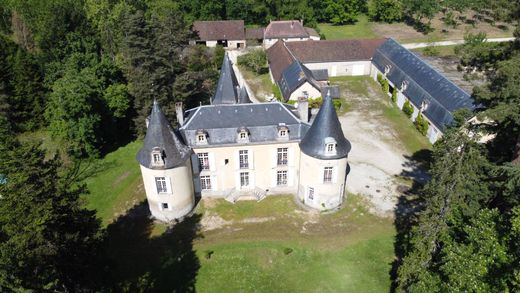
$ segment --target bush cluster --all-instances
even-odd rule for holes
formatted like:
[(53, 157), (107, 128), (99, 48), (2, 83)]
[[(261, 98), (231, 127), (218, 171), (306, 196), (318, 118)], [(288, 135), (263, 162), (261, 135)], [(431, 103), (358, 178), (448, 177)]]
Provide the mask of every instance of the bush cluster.
[(410, 118), (412, 115), (414, 111), (413, 107), (409, 101), (410, 100), (406, 100), (404, 104), (403, 103), (402, 111)]
[(265, 51), (262, 49), (255, 49), (250, 52), (246, 54), (242, 55), (237, 58), (238, 64), (245, 67), (254, 72), (258, 74), (262, 74), (267, 72), (268, 68), (267, 67), (267, 59)]
[(396, 87), (394, 87), (392, 92), (391, 101), (395, 104), (397, 101), (397, 92), (398, 92)]
[(416, 119), (414, 123), (417, 129), (422, 135), (426, 135), (429, 127), (429, 125), (425, 118), (421, 115), (423, 114), (419, 114)]

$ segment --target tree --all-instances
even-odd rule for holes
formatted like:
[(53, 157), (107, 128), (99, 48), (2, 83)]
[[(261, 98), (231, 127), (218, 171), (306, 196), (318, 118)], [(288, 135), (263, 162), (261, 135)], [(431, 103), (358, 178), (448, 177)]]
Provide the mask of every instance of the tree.
[(397, 102), (397, 98), (398, 92), (397, 87), (394, 87), (392, 92), (391, 101), (395, 104)]
[(238, 59), (238, 64), (244, 66), (250, 70), (258, 74), (260, 74), (264, 73), (267, 69), (267, 57), (265, 51), (261, 49), (256, 49), (244, 55), (239, 56)]
[(414, 122), (414, 124), (419, 132), (423, 135), (426, 135), (428, 131), (429, 126), (427, 121), (424, 118), (422, 114), (423, 113), (419, 113)]
[(74, 184), (68, 177), (59, 175), (60, 160), (56, 159), (46, 160), (43, 152), (36, 144), (21, 144), (15, 140), (13, 134), (2, 120), (0, 126), (0, 172), (6, 179), (0, 186), (0, 290), (7, 292), (80, 292), (97, 291), (101, 287), (105, 268), (100, 259), (102, 252), (103, 235), (100, 231), (100, 221), (95, 217), (94, 212), (82, 209), (79, 197), (85, 190), (81, 187), (73, 188)]
[(373, 0), (369, 1), (368, 8), (368, 15), (372, 20), (390, 23), (402, 20), (402, 12), (403, 8), (401, 2), (398, 0)]
[(326, 0), (326, 7), (324, 12), (330, 22), (336, 25), (351, 23), (356, 22), (358, 15), (366, 10), (366, 1), (360, 0), (349, 1), (345, 0), (340, 1)]

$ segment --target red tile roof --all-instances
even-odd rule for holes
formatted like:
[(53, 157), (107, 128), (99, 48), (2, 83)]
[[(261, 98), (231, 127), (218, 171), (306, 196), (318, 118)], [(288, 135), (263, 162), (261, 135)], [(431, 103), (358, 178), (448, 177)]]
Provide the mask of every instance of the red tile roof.
[(258, 39), (262, 39), (264, 38), (264, 34), (265, 28), (246, 28), (245, 32), (246, 38), (246, 39), (251, 40)]
[(296, 20), (286, 20), (284, 21), (271, 21), (265, 30), (264, 39), (288, 38), (309, 38), (309, 33), (305, 29), (300, 21)]
[(267, 54), (269, 66), (272, 74), (275, 81), (279, 80), (284, 70), (290, 65), (294, 62), (294, 60), (289, 51), (286, 47), (284, 41), (278, 41), (267, 50)]
[(243, 20), (227, 20), (225, 21), (197, 21), (193, 22), (193, 31), (197, 32), (200, 40), (205, 41), (228, 40), (245, 40), (245, 29)]
[(322, 62), (370, 60), (373, 56), (377, 47), (381, 45), (386, 39), (355, 39), (353, 40), (330, 40), (312, 41), (314, 40), (295, 42), (287, 42), (286, 46), (298, 60), (304, 63)]

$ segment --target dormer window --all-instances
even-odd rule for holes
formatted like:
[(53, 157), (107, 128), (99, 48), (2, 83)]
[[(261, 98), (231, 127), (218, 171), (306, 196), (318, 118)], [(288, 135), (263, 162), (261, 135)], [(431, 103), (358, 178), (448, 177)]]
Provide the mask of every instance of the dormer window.
[(401, 91), (405, 91), (406, 90), (408, 85), (408, 81), (404, 80), (401, 85)]
[(330, 137), (326, 137), (324, 142), (325, 144), (325, 155), (336, 155), (336, 150), (337, 144), (334, 138)]
[(423, 100), (421, 104), (421, 112), (427, 110), (428, 106), (429, 106), (429, 102), (427, 100)]
[(249, 140), (249, 130), (245, 127), (239, 127), (237, 131), (237, 138), (238, 142), (248, 142)]
[(152, 156), (151, 161), (153, 166), (164, 166), (164, 158), (163, 153), (160, 148), (156, 147), (152, 149), (151, 158)]
[(391, 65), (386, 65), (384, 69), (384, 75), (386, 76), (390, 71), (392, 67)]
[(196, 133), (196, 144), (199, 145), (204, 145), (208, 143), (207, 140), (207, 132), (205, 130), (199, 129)]
[(278, 138), (284, 140), (289, 138), (289, 130), (287, 126), (283, 124), (281, 124), (277, 127), (278, 133)]

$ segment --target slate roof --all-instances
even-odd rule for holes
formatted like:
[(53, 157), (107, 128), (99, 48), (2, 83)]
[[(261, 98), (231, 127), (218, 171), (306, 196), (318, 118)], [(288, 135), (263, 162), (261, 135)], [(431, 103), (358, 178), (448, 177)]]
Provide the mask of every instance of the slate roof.
[(373, 64), (380, 72), (385, 72), (385, 68), (389, 68), (387, 78), (400, 89), (404, 80), (408, 84), (403, 92), (417, 108), (420, 108), (423, 102), (428, 103), (427, 109), (422, 112), (438, 129), (443, 130), (445, 126), (453, 123), (453, 112), (461, 108), (475, 109), (474, 102), (470, 95), (456, 85), (416, 55), (402, 46), (393, 39), (389, 39), (376, 49), (373, 59)]
[(238, 100), (238, 91), (239, 85), (230, 60), (227, 53), (225, 53), (222, 64), (220, 72), (220, 76), (217, 85), (215, 95), (212, 97), (211, 102), (213, 104), (236, 104)]
[(295, 61), (293, 57), (287, 48), (284, 41), (278, 41), (267, 50), (267, 54), (269, 66), (274, 79), (276, 81), (280, 80), (283, 71), (290, 65)]
[(206, 41), (229, 40), (245, 40), (245, 29), (243, 20), (227, 20), (223, 21), (194, 21), (192, 30), (198, 33), (198, 40)]
[[(331, 98), (330, 96), (326, 96), (323, 101), (323, 103), (310, 128), (299, 144), (302, 152), (309, 156), (319, 159), (329, 160), (334, 159), (346, 158), (351, 149), (351, 144), (345, 137)], [(336, 155), (328, 155), (325, 153), (326, 147), (325, 142), (327, 138), (333, 138), (336, 142)]]
[(250, 40), (257, 39), (262, 39), (264, 38), (264, 34), (265, 28), (247, 28), (246, 27), (245, 32), (246, 39)]
[(336, 98), (340, 98), (340, 91), (339, 86), (335, 85), (331, 85), (333, 86), (325, 86), (321, 88), (321, 95), (322, 97), (326, 97), (329, 94), (333, 99)]
[(238, 103), (241, 104), (252, 103), (252, 102), (249, 97), (249, 96), (245, 87), (241, 87), (239, 91), (238, 98)]
[[(171, 127), (168, 121), (157, 102), (154, 100), (152, 111), (143, 146), (138, 153), (136, 158), (139, 163), (143, 166), (150, 169), (167, 169), (176, 167), (184, 164), (191, 154), (191, 149), (184, 144), (178, 134)], [(152, 166), (152, 161), (151, 157), (152, 151), (156, 147), (160, 149), (163, 155), (164, 165), (163, 167)]]
[(289, 38), (309, 38), (309, 33), (305, 29), (300, 21), (296, 20), (284, 20), (282, 21), (271, 21), (266, 28), (264, 34), (264, 39)]
[(272, 142), (278, 142), (278, 126), (283, 125), (287, 126), (289, 130), (289, 141), (299, 141), (309, 128), (309, 125), (300, 121), (298, 117), (293, 114), (295, 108), (290, 105), (275, 102), (273, 103), (261, 103), (229, 105), (217, 105), (201, 106), (187, 111), (184, 125), (180, 129), (187, 144), (193, 147), (205, 147), (196, 144), (196, 135), (197, 131), (203, 130), (207, 133), (208, 147), (216, 145), (237, 144), (237, 130), (242, 127), (248, 128), (249, 134), (249, 144)]
[(335, 62), (350, 61), (371, 60), (376, 50), (386, 39), (354, 39), (352, 40), (324, 40), (316, 41), (312, 40), (296, 42), (287, 42), (286, 47), (297, 59), (303, 63)]
[(285, 101), (289, 100), (291, 94), (298, 88), (306, 82), (308, 82), (314, 87), (320, 91), (321, 86), (318, 81), (314, 78), (311, 70), (310, 70), (299, 61), (295, 61), (282, 72), (282, 76), (278, 82), (278, 84)]
[(306, 32), (310, 35), (308, 36), (316, 37), (320, 38), (320, 36), (318, 32), (314, 29), (313, 28), (305, 27)]
[(311, 70), (313, 76), (316, 80), (321, 81), (327, 81), (329, 77), (328, 74), (328, 70), (326, 69), (314, 69), (316, 70)]

